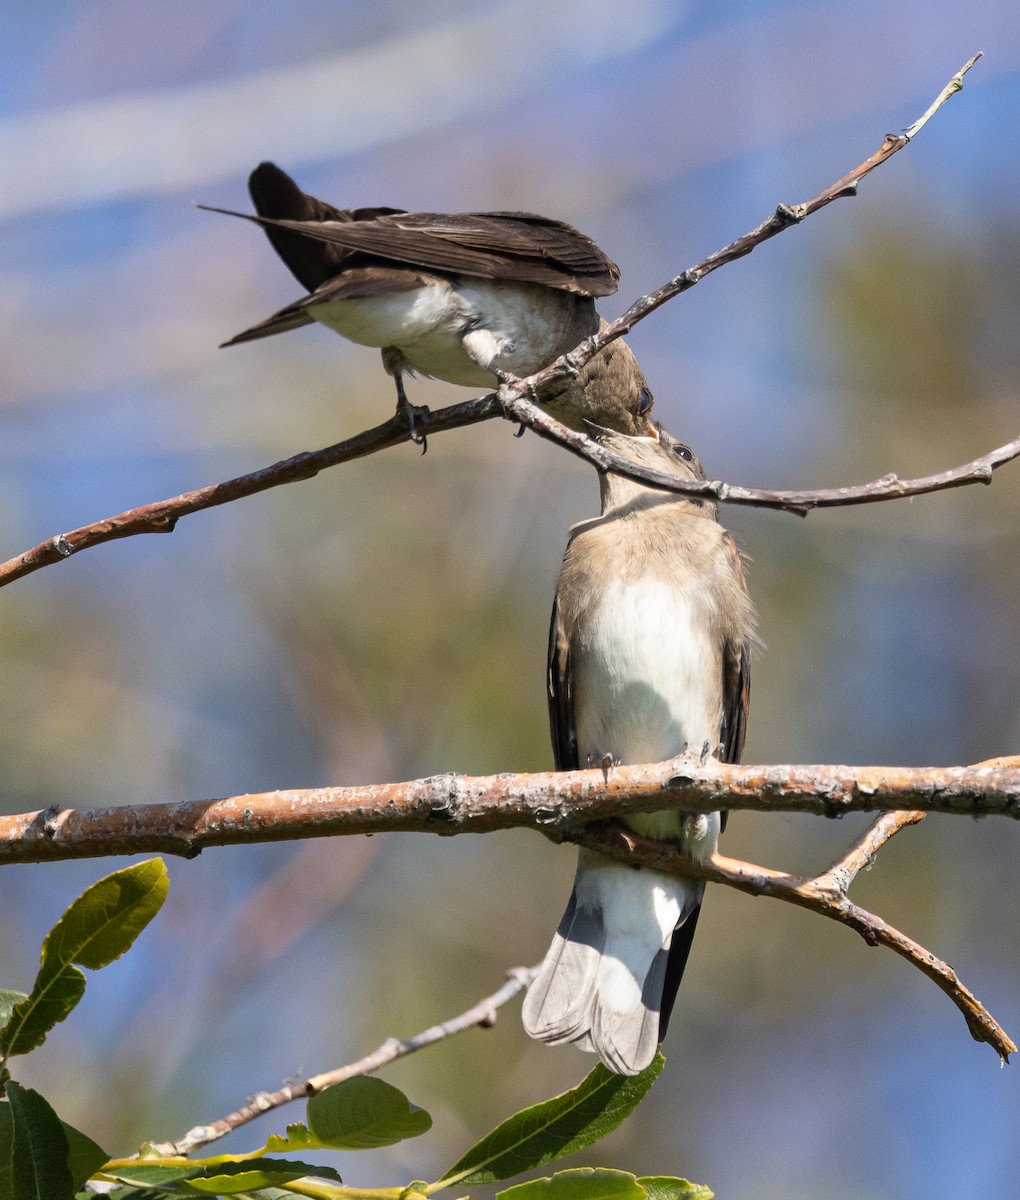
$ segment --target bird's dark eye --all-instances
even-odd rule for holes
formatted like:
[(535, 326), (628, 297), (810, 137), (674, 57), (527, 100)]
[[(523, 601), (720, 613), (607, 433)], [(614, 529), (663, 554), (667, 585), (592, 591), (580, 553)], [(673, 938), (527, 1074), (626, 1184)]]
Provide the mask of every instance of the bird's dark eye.
[(641, 388), (640, 394), (639, 413), (642, 415), (646, 414), (652, 406), (652, 397), (650, 391), (646, 388)]
[(683, 460), (688, 463), (693, 461), (694, 457), (693, 451), (687, 446), (681, 443), (676, 443), (674, 449), (676, 454)]

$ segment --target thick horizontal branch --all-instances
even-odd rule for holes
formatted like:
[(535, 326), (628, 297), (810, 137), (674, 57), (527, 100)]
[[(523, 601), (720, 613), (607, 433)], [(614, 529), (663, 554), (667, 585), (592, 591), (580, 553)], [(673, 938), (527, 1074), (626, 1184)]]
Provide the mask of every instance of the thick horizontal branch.
[(693, 812), (731, 810), (802, 812), (833, 818), (852, 812), (915, 810), (973, 816), (1020, 816), (1020, 758), (999, 759), (969, 767), (937, 768), (731, 765), (687, 755), (665, 763), (579, 771), (470, 777), (451, 773), (415, 781), (366, 786), (277, 791), (215, 800), (83, 810), (54, 808), (0, 818), (0, 862), (33, 862), (154, 852), (193, 857), (206, 847), (393, 831), (461, 834), (531, 826), (556, 839), (584, 824), (629, 813), (673, 809)]
[[(924, 115), (902, 135), (888, 135), (876, 153), (813, 198), (798, 205), (781, 205), (767, 221), (685, 271), (654, 292), (637, 300), (622, 316), (569, 353), (527, 379), (505, 378), (498, 393), (415, 417), (417, 433), (429, 436), (499, 416), (521, 423), (586, 459), (601, 470), (611, 469), (669, 490), (711, 497), (724, 502), (771, 508), (803, 515), (815, 508), (889, 500), (979, 482), (990, 483), (992, 469), (1020, 455), (1020, 439), (962, 466), (917, 480), (903, 481), (891, 474), (862, 485), (811, 491), (781, 491), (743, 487), (722, 482), (683, 481), (627, 461), (554, 420), (531, 400), (545, 388), (571, 378), (598, 352), (667, 301), (687, 291), (710, 272), (751, 252), (754, 248), (837, 199), (855, 193), (857, 183), (906, 144), (962, 84), (962, 77), (980, 56), (975, 56), (950, 81)], [(286, 484), (313, 478), (322, 470), (409, 441), (410, 433), (402, 419), (395, 418), (334, 446), (308, 452), (233, 479), (137, 507), (54, 536), (0, 564), (0, 587), (99, 544), (144, 533), (170, 533), (182, 517)]]

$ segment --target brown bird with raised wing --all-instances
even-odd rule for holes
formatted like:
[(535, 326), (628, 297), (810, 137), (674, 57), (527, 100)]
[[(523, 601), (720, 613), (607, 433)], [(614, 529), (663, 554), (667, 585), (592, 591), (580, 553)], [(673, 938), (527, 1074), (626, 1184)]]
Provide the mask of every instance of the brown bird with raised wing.
[[(416, 373), (467, 386), (495, 387), (497, 370), (524, 377), (541, 369), (600, 328), (593, 300), (616, 292), (619, 270), (592, 240), (565, 223), (528, 213), (492, 212), (447, 214), (411, 213), (392, 208), (340, 210), (301, 191), (291, 178), (272, 163), (263, 163), (250, 175), (249, 188), (258, 216), (214, 209), (261, 224), (280, 257), (310, 294), (224, 343), (231, 346), (319, 321), (355, 342), (381, 348), (384, 368), (396, 381), (399, 411), (413, 428), (413, 408), (407, 400), (401, 376)], [(580, 370), (578, 377), (542, 397), (556, 417), (579, 429), (588, 421), (632, 435), (649, 432), (652, 395), (632, 353), (622, 341), (615, 341)]]
[[(727, 762), (738, 762), (744, 741), (755, 618), (736, 546), (710, 501), (651, 488), (617, 474), (601, 474), (602, 515), (573, 526), (557, 585), (550, 635), (548, 673), (550, 719), (556, 769), (568, 770), (604, 764), (659, 762), (707, 744)], [(551, 1044), (570, 1043), (593, 1053), (613, 1072), (634, 1075), (650, 1063), (665, 1032), (695, 931), (705, 885), (645, 868), (636, 870), (582, 848), (571, 899), (522, 1011), (528, 1034)], [(718, 813), (695, 815), (667, 811), (627, 816), (624, 823), (643, 835), (675, 843), (698, 859), (715, 851), (724, 818)], [(651, 438), (603, 433), (602, 443), (630, 460), (692, 481), (706, 478), (692, 450), (656, 427)]]

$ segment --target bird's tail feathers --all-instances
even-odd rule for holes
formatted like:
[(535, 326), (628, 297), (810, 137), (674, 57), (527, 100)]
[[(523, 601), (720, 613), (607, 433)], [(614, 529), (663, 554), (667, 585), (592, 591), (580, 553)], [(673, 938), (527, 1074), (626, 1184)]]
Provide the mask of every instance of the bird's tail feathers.
[(640, 996), (626, 997), (626, 991), (634, 992), (638, 985), (631, 971), (607, 947), (607, 936), (601, 907), (579, 907), (574, 892), (542, 966), (524, 1001), (522, 1017), (528, 1035), (549, 1044), (573, 1044), (580, 1049), (596, 1053), (607, 1068), (617, 1074), (635, 1075), (654, 1059), (660, 1036), (660, 1020), (671, 938), (655, 953), (640, 986)]

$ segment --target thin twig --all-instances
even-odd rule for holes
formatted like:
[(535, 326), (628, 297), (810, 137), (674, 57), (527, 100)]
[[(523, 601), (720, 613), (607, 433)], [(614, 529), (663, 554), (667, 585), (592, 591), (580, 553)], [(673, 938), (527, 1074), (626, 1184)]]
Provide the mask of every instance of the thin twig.
[[(841, 507), (894, 500), (980, 483), (991, 484), (993, 470), (1020, 457), (1020, 437), (967, 463), (938, 473), (905, 481), (891, 473), (864, 484), (812, 490), (774, 490), (748, 487), (721, 482), (683, 479), (627, 460), (586, 436), (563, 425), (523, 396), (513, 402), (511, 420), (527, 425), (540, 436), (558, 444), (603, 471), (611, 470), (669, 491), (706, 497), (720, 502), (778, 510), (804, 516), (815, 509)], [(0, 564), (0, 587), (82, 551), (111, 541), (147, 533), (172, 533), (180, 518), (286, 484), (313, 478), (325, 469), (410, 440), (406, 425), (396, 417), (355, 437), (320, 450), (306, 452), (250, 473), (123, 512), (54, 536)], [(416, 430), (424, 436), (477, 423), (503, 414), (497, 393), (462, 403), (416, 417)]]
[(509, 409), (512, 420), (524, 423), (540, 436), (557, 443), (602, 471), (612, 471), (668, 491), (704, 497), (718, 502), (783, 511), (803, 517), (816, 509), (854, 506), (900, 499), (977, 484), (991, 484), (993, 470), (1020, 457), (1020, 437), (961, 465), (930, 475), (904, 480), (890, 473), (863, 484), (808, 490), (777, 490), (749, 487), (718, 481), (680, 480), (666, 472), (630, 462), (583, 434), (563, 426), (532, 401), (523, 398), (513, 400)]
[(927, 814), (917, 810), (885, 813), (875, 819), (865, 832), (834, 862), (826, 872), (815, 878), (820, 889), (833, 888), (846, 892), (861, 870), (869, 869), (882, 846), (900, 831), (923, 820)]
[(405, 1040), (389, 1038), (374, 1051), (357, 1061), (285, 1086), (275, 1091), (259, 1093), (239, 1109), (210, 1123), (194, 1127), (175, 1141), (150, 1145), (150, 1150), (164, 1157), (187, 1155), (196, 1149), (211, 1143), (260, 1116), (295, 1100), (308, 1097), (353, 1077), (369, 1074), (398, 1059), (472, 1028), (491, 1028), (496, 1022), (498, 1010), (523, 990), (537, 974), (537, 967), (512, 969), (507, 972), (507, 980), (499, 989), (464, 1012)]
[[(171, 533), (180, 518), (283, 485), (313, 478), (323, 470), (411, 440), (406, 422), (395, 416), (380, 425), (329, 447), (305, 452), (241, 476), (144, 505), (54, 536), (0, 565), (0, 587), (41, 568), (66, 559), (79, 551), (122, 538), (147, 533)], [(416, 429), (429, 435), (481, 422), (502, 414), (495, 394), (416, 416)]]
[(633, 812), (738, 810), (800, 812), (835, 818), (854, 812), (919, 810), (969, 816), (1020, 816), (1020, 757), (1003, 758), (968, 767), (737, 766), (686, 754), (669, 762), (567, 772), (522, 773), (475, 777), (451, 773), (414, 781), (360, 786), (278, 791), (220, 799), (81, 810), (54, 808), (0, 817), (0, 863), (37, 862), (152, 852), (194, 857), (207, 847), (396, 831), (460, 834), (530, 826), (557, 838), (587, 823)]
[[(565, 447), (602, 470), (613, 470), (666, 489), (732, 503), (771, 508), (802, 515), (816, 508), (878, 502), (991, 480), (991, 470), (1020, 455), (1020, 439), (952, 470), (906, 482), (891, 474), (862, 485), (810, 491), (781, 491), (743, 487), (722, 482), (683, 481), (623, 459), (556, 421), (531, 400), (549, 386), (573, 378), (584, 363), (664, 303), (686, 291), (717, 268), (746, 255), (762, 243), (839, 198), (854, 194), (859, 181), (906, 144), (962, 85), (962, 78), (981, 55), (975, 55), (951, 80), (923, 116), (900, 135), (888, 135), (876, 153), (812, 199), (798, 205), (780, 205), (767, 221), (635, 302), (620, 318), (544, 369), (526, 379), (505, 378), (498, 393), (415, 417), (419, 434), (432, 435), (502, 415)], [(54, 536), (0, 564), (0, 587), (94, 546), (138, 534), (171, 532), (181, 517), (282, 485), (312, 478), (324, 469), (410, 440), (404, 421), (395, 418), (332, 447), (301, 454), (237, 478), (147, 504)]]
[(963, 77), (975, 64), (983, 56), (983, 52), (978, 51), (947, 84), (940, 94), (925, 113), (903, 132), (904, 141), (910, 141), (950, 98), (963, 89)]
[(974, 1039), (992, 1045), (1004, 1065), (1018, 1047), (947, 963), (879, 917), (851, 902), (846, 894), (850, 881), (861, 867), (893, 833), (916, 821), (923, 813), (884, 815), (827, 871), (816, 877), (799, 877), (716, 854), (706, 862), (695, 862), (667, 843), (645, 838), (617, 823), (605, 823), (569, 834), (570, 841), (627, 863), (652, 866), (661, 871), (721, 883), (754, 896), (767, 896), (795, 904), (847, 925), (861, 935), (869, 945), (884, 945), (908, 960), (939, 987), (960, 1010)]
[(951, 97), (963, 88), (963, 77), (983, 55), (979, 52), (970, 59), (945, 86), (927, 111), (902, 134), (887, 134), (879, 149), (856, 167), (810, 200), (794, 205), (780, 204), (772, 215), (756, 228), (685, 271), (655, 291), (637, 301), (621, 316), (584, 342), (581, 346), (530, 378), (531, 389), (536, 390), (569, 377), (609, 342), (625, 334), (647, 315), (674, 297), (689, 290), (714, 270), (750, 253), (758, 246), (836, 200), (855, 195), (859, 183), (870, 173), (904, 147)]

